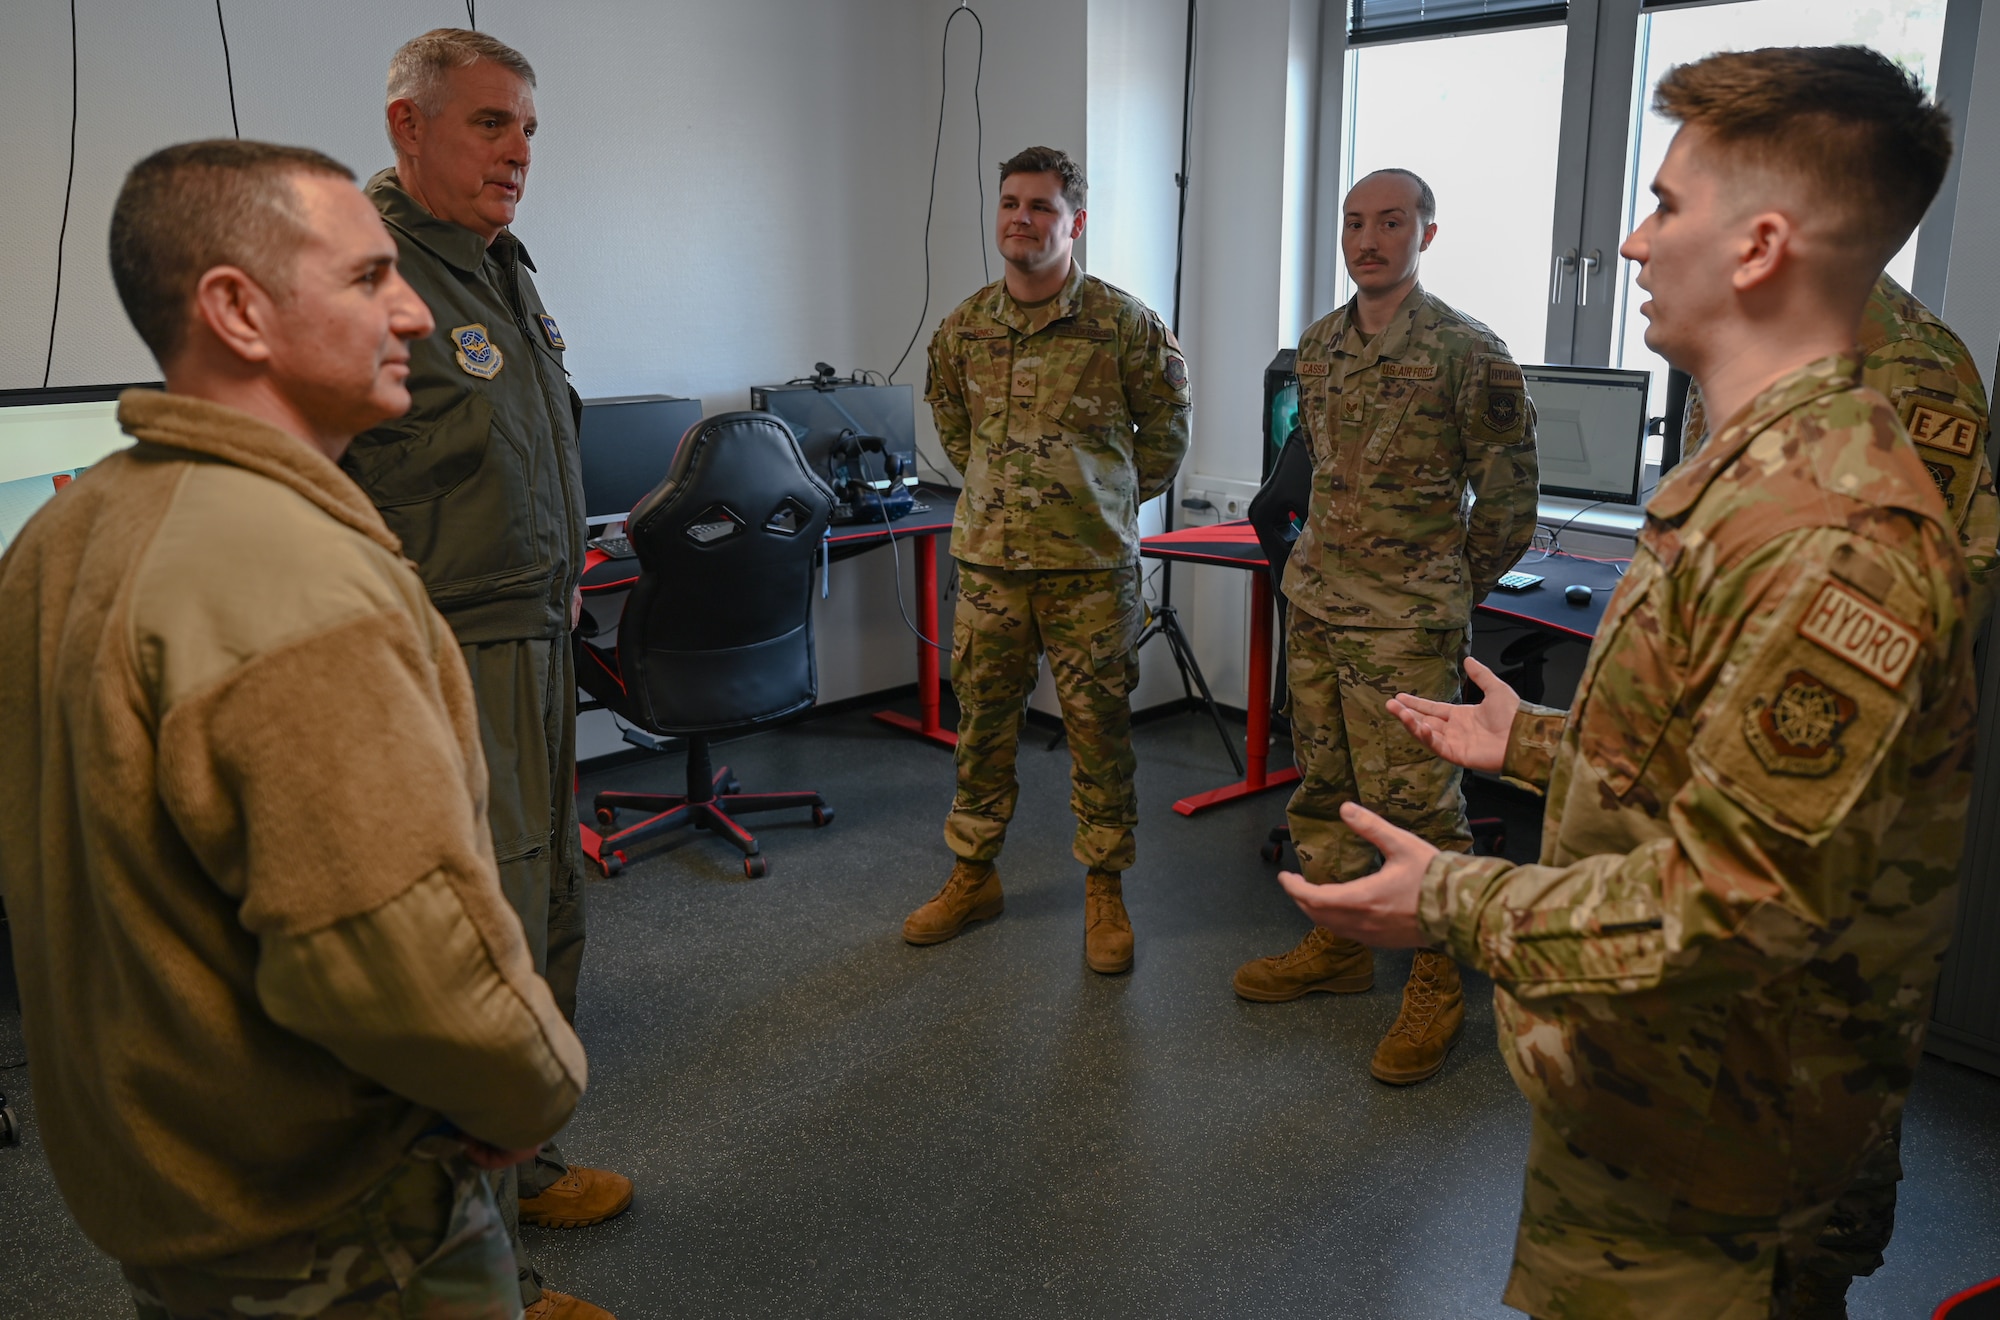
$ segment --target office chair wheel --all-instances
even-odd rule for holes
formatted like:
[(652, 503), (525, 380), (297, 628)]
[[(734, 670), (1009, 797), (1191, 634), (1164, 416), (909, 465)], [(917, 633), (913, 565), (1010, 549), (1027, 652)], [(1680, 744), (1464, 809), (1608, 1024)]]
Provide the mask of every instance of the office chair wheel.
[(616, 821), (616, 813), (614, 809), (607, 807), (597, 807), (595, 811), (595, 819), (600, 826), (609, 829), (615, 827)]
[(835, 813), (833, 808), (824, 806), (815, 806), (812, 810), (812, 823), (817, 827), (827, 825), (835, 819)]
[(607, 878), (618, 876), (623, 869), (628, 859), (623, 851), (616, 851), (601, 858), (601, 866)]
[(1259, 846), (1259, 856), (1267, 863), (1279, 863), (1283, 856), (1283, 844), (1271, 840)]
[(719, 787), (719, 792), (726, 795), (741, 793), (741, 784), (733, 775), (726, 778)]
[(753, 880), (765, 877), (768, 873), (768, 862), (761, 853), (747, 854), (743, 860), (743, 866), (746, 877)]

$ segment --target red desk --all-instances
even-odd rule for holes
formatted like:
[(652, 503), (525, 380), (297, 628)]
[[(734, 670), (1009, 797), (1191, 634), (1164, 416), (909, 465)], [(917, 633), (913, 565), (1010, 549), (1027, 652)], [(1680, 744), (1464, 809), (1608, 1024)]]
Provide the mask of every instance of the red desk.
[(888, 544), (893, 536), (899, 548), (906, 540), (915, 552), (916, 627), (921, 636), (916, 642), (919, 719), (893, 711), (877, 711), (873, 718), (947, 748), (956, 748), (956, 733), (941, 724), (940, 675), (938, 649), (922, 638), (945, 642), (939, 631), (938, 589), (936, 539), (949, 534), (958, 493), (955, 489), (925, 486), (918, 490), (917, 501), (930, 505), (930, 511), (912, 514), (886, 527), (882, 524), (852, 525), (834, 529), (828, 540), (830, 558), (838, 560)]
[[(1299, 780), (1297, 768), (1268, 769), (1270, 745), (1270, 681), (1273, 656), (1273, 594), (1266, 557), (1247, 519), (1206, 526), (1189, 527), (1143, 539), (1142, 556), (1170, 561), (1197, 563), (1252, 570), (1245, 773), (1244, 780), (1178, 800), (1172, 808), (1183, 817)], [(1522, 571), (1541, 575), (1547, 580), (1523, 593), (1496, 593), (1476, 608), (1479, 613), (1562, 632), (1586, 641), (1593, 637), (1622, 572), (1619, 562), (1529, 552), (1517, 566)], [(1563, 590), (1573, 583), (1593, 588), (1589, 604), (1570, 605)]]

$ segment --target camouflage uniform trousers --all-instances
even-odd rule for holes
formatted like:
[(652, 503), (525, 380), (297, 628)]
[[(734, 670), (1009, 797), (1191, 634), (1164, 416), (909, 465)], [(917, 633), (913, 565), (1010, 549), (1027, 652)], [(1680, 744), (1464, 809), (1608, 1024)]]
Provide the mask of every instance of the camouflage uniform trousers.
[(1072, 761), (1072, 808), (1078, 822), (1072, 852), (1087, 867), (1122, 873), (1134, 864), (1137, 812), (1129, 698), (1139, 671), (1134, 649), (1142, 619), (1137, 565), (1098, 570), (1009, 570), (959, 562), (959, 597), (954, 615), (952, 684), (961, 709), (956, 756), (957, 791), (945, 828), (946, 842), (957, 857), (982, 862), (998, 857), (1020, 793), (1014, 763), (1028, 698), (1038, 680), (1040, 658), (1046, 651), (1057, 690)]
[(433, 1135), (416, 1141), (406, 1158), (360, 1200), (312, 1231), (200, 1267), (124, 1267), (140, 1320), (241, 1320), (245, 1317), (312, 1317), (325, 1320), (518, 1320), (521, 1314), (515, 1263), (487, 1179), (465, 1159), (460, 1141)]
[[(578, 982), (585, 941), (584, 874), (575, 806), (575, 685), (573, 653), (567, 638), (526, 640), (461, 646), (479, 708), (482, 743), (489, 774), (489, 817), (502, 889), (522, 923), (536, 968), (544, 975), (565, 1018), (574, 1024)], [(529, 1162), (495, 1176), (495, 1195), (519, 1264), (523, 1305), (540, 1299), (541, 1284), (518, 1238), (518, 1198), (539, 1194), (569, 1172), (561, 1148), (552, 1140)]]
[(1595, 1160), (1570, 1144), (1536, 1114), (1529, 1152), (1521, 1215), (1505, 1303), (1542, 1320), (1762, 1320), (1791, 1316), (1793, 1281), (1833, 1207), (1827, 1203), (1779, 1216), (1736, 1216), (1701, 1210), (1668, 1196), (1630, 1173)]
[(1798, 1263), (1796, 1286), (1786, 1320), (1846, 1320), (1845, 1296), (1852, 1278), (1870, 1275), (1883, 1264), (1884, 1254), (1893, 1234), (1899, 1183), (1903, 1175), (1900, 1159), (1901, 1122), (1867, 1152), (1853, 1181), (1833, 1203), (1831, 1214), (1810, 1250), (1803, 1253)]
[(1385, 706), (1399, 691), (1446, 702), (1458, 701), (1468, 633), (1463, 629), (1382, 629), (1339, 627), (1294, 606), (1288, 612), (1287, 672), (1294, 760), (1302, 776), (1286, 810), (1303, 877), (1318, 884), (1352, 881), (1376, 870), (1379, 864), (1377, 851), (1339, 820), (1340, 804), (1354, 800), (1444, 850), (1466, 852), (1472, 847), (1459, 769), (1426, 751)]

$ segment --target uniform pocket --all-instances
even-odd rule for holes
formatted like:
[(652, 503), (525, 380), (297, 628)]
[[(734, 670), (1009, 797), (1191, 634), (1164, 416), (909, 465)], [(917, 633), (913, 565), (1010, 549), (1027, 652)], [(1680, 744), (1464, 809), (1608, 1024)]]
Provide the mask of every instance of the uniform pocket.
[(342, 462), (379, 508), (386, 510), (435, 499), (450, 492), (479, 469), (486, 457), (492, 422), (492, 406), (482, 393), (468, 392), (432, 421), (406, 421), (394, 429), (357, 437)]
[(1665, 614), (1666, 582), (1657, 560), (1643, 550), (1632, 564), (1601, 626), (1577, 697), (1579, 752), (1613, 793), (1623, 799), (1640, 780), (1683, 696), (1684, 675), (1663, 651), (1668, 642)]

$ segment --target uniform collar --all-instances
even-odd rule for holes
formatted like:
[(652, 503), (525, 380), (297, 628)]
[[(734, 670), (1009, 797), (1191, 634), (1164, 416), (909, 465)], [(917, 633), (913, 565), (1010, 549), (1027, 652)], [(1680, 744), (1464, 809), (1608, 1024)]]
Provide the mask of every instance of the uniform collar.
[(1080, 309), (1084, 274), (1073, 258), (1069, 275), (1055, 297), (1039, 308), (1024, 308), (1008, 293), (1004, 277), (993, 285), (986, 301), (986, 313), (994, 320), (1024, 335), (1036, 333), (1058, 320), (1075, 316)]
[[(379, 170), (369, 181), (364, 190), (387, 222), (429, 252), (461, 272), (473, 273), (481, 269), (490, 246), (473, 231), (434, 216), (402, 188), (393, 168)], [(504, 259), (511, 251), (530, 271), (537, 270), (524, 245), (507, 230), (500, 231), (489, 250)]]
[(1689, 511), (1714, 480), (1763, 432), (1790, 413), (1821, 397), (1858, 388), (1861, 364), (1855, 355), (1842, 353), (1820, 358), (1793, 370), (1770, 384), (1736, 415), (1719, 428), (1711, 424), (1710, 436), (1694, 458), (1670, 472), (1646, 507), (1647, 516), (1663, 521), (1674, 521)]
[(1330, 341), (1333, 353), (1352, 360), (1345, 362), (1343, 375), (1351, 375), (1367, 370), (1383, 360), (1399, 360), (1407, 353), (1414, 331), (1423, 314), (1427, 298), (1421, 283), (1416, 283), (1393, 313), (1389, 321), (1371, 340), (1363, 344), (1358, 321), (1358, 294), (1342, 310), (1339, 331)]
[(201, 398), (144, 389), (126, 391), (119, 398), (118, 419), (122, 429), (143, 445), (183, 451), (252, 471), (291, 489), (336, 520), (365, 535), (391, 552), (401, 555), (401, 544), (361, 488), (319, 450), (251, 415)]

